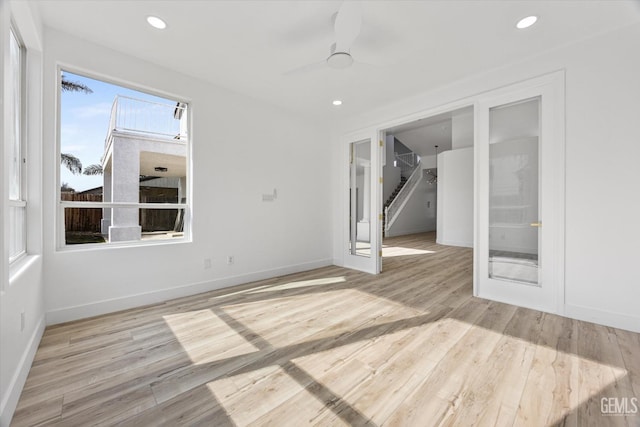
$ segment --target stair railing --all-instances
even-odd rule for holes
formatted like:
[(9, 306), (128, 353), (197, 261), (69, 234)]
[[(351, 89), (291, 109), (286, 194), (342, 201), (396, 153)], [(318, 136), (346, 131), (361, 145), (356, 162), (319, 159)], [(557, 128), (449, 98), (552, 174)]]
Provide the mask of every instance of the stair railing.
[(414, 152), (407, 153), (401, 153), (403, 154), (394, 153), (397, 164), (401, 169), (401, 176), (407, 177), (411, 175), (420, 161), (420, 157)]
[(413, 172), (405, 184), (391, 203), (385, 209), (385, 231), (388, 231), (397, 218), (399, 214), (407, 202), (409, 198), (417, 186), (423, 174), (420, 160), (415, 165)]

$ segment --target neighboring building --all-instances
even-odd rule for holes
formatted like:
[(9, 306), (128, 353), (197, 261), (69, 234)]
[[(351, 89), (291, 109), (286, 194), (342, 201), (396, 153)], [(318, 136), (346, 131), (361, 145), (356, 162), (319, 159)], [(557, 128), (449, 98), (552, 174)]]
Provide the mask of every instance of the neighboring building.
[[(174, 203), (181, 203), (186, 197), (186, 177), (187, 131), (185, 106), (180, 104), (175, 106), (119, 96), (113, 102), (109, 129), (105, 142), (105, 150), (102, 163), (104, 188), (103, 202), (135, 203), (142, 202), (140, 191), (140, 176), (150, 176), (175, 180), (177, 191)], [(104, 208), (100, 231), (112, 242), (140, 240), (142, 236), (139, 209), (134, 207)]]

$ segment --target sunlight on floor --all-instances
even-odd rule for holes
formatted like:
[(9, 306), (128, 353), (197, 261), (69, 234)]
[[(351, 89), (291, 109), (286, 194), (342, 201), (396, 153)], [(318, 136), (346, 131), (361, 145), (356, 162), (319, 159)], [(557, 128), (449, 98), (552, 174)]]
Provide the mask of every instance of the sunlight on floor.
[[(532, 414), (539, 414), (541, 423), (562, 422), (565, 416), (574, 414), (585, 405), (597, 406), (608, 389), (620, 387), (628, 373), (625, 369), (530, 341), (524, 338), (453, 317), (436, 318), (401, 303), (352, 288), (295, 294), (303, 287), (346, 282), (344, 275), (258, 287), (249, 290), (246, 302), (164, 316), (165, 321), (194, 365), (222, 360), (245, 367), (225, 373), (223, 377), (207, 382), (206, 386), (237, 426), (251, 423), (282, 425), (295, 419), (325, 425), (337, 425), (347, 420), (370, 421), (377, 424), (401, 422), (410, 412), (419, 417), (440, 414), (444, 423), (463, 424), (470, 419), (486, 422), (497, 419), (513, 420), (520, 425), (530, 424)], [(354, 316), (344, 306), (346, 302), (366, 308), (367, 317)], [(274, 298), (262, 296), (261, 291), (299, 289), (290, 296), (285, 292)]]
[[(342, 289), (271, 298), (221, 307), (229, 317), (236, 320), (262, 340), (274, 346), (298, 345), (315, 340), (319, 340), (359, 330), (363, 325), (372, 328), (384, 323), (410, 319), (423, 313), (398, 302), (355, 289)], [(368, 309), (368, 318), (354, 317), (352, 310), (345, 309), (354, 305)], [(271, 313), (268, 315), (253, 316), (253, 313)]]
[(258, 286), (253, 288), (245, 289), (240, 290), (235, 292), (225, 293), (215, 296), (209, 298), (209, 300), (223, 299), (227, 298), (231, 296), (244, 294), (260, 289), (262, 289), (267, 288), (272, 285), (261, 285), (263, 286)]
[(162, 316), (165, 322), (194, 365), (207, 363), (257, 351), (257, 347), (250, 343), (241, 336), (229, 325), (208, 309), (194, 311)]
[[(284, 369), (280, 366), (274, 365), (207, 383), (207, 387), (225, 409), (226, 413), (237, 426), (247, 425), (254, 422), (258, 425), (262, 425), (268, 422), (260, 418), (266, 415), (271, 409), (283, 404), (290, 408), (282, 421), (291, 423), (299, 415), (297, 405), (289, 406), (292, 402), (288, 399), (298, 400), (301, 406), (312, 406), (319, 411), (323, 409), (324, 405), (316, 399)], [(272, 425), (285, 425), (275, 422), (269, 419)]]
[(415, 255), (423, 255), (436, 253), (436, 251), (423, 250), (419, 249), (401, 247), (387, 246), (383, 246), (383, 257), (393, 257)]

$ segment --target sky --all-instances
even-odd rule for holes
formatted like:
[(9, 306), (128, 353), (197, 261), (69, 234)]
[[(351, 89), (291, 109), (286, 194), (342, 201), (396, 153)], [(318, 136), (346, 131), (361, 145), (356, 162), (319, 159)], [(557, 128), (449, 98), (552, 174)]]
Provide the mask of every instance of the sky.
[[(134, 98), (152, 101), (175, 106), (176, 102), (138, 91), (75, 74), (63, 71), (65, 78), (70, 81), (83, 84), (90, 88), (94, 92), (86, 94), (82, 92), (61, 92), (60, 137), (61, 153), (72, 154), (81, 160), (83, 168), (92, 164), (100, 164), (100, 160), (103, 154), (109, 124), (112, 105), (117, 95), (124, 95)], [(102, 186), (102, 176), (73, 175), (66, 167), (60, 165), (60, 183), (66, 183), (78, 192)]]

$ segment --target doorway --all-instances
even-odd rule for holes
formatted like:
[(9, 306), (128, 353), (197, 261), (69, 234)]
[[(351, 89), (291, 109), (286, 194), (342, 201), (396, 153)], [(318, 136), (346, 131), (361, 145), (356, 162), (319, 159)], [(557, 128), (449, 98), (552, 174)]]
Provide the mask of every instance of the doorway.
[(420, 239), (446, 245), (473, 247), (473, 161), (474, 127), (473, 106), (467, 106), (390, 127), (382, 131), (384, 143), (383, 158), (383, 193), (381, 209), (382, 214), (383, 254), (398, 251), (393, 242)]

